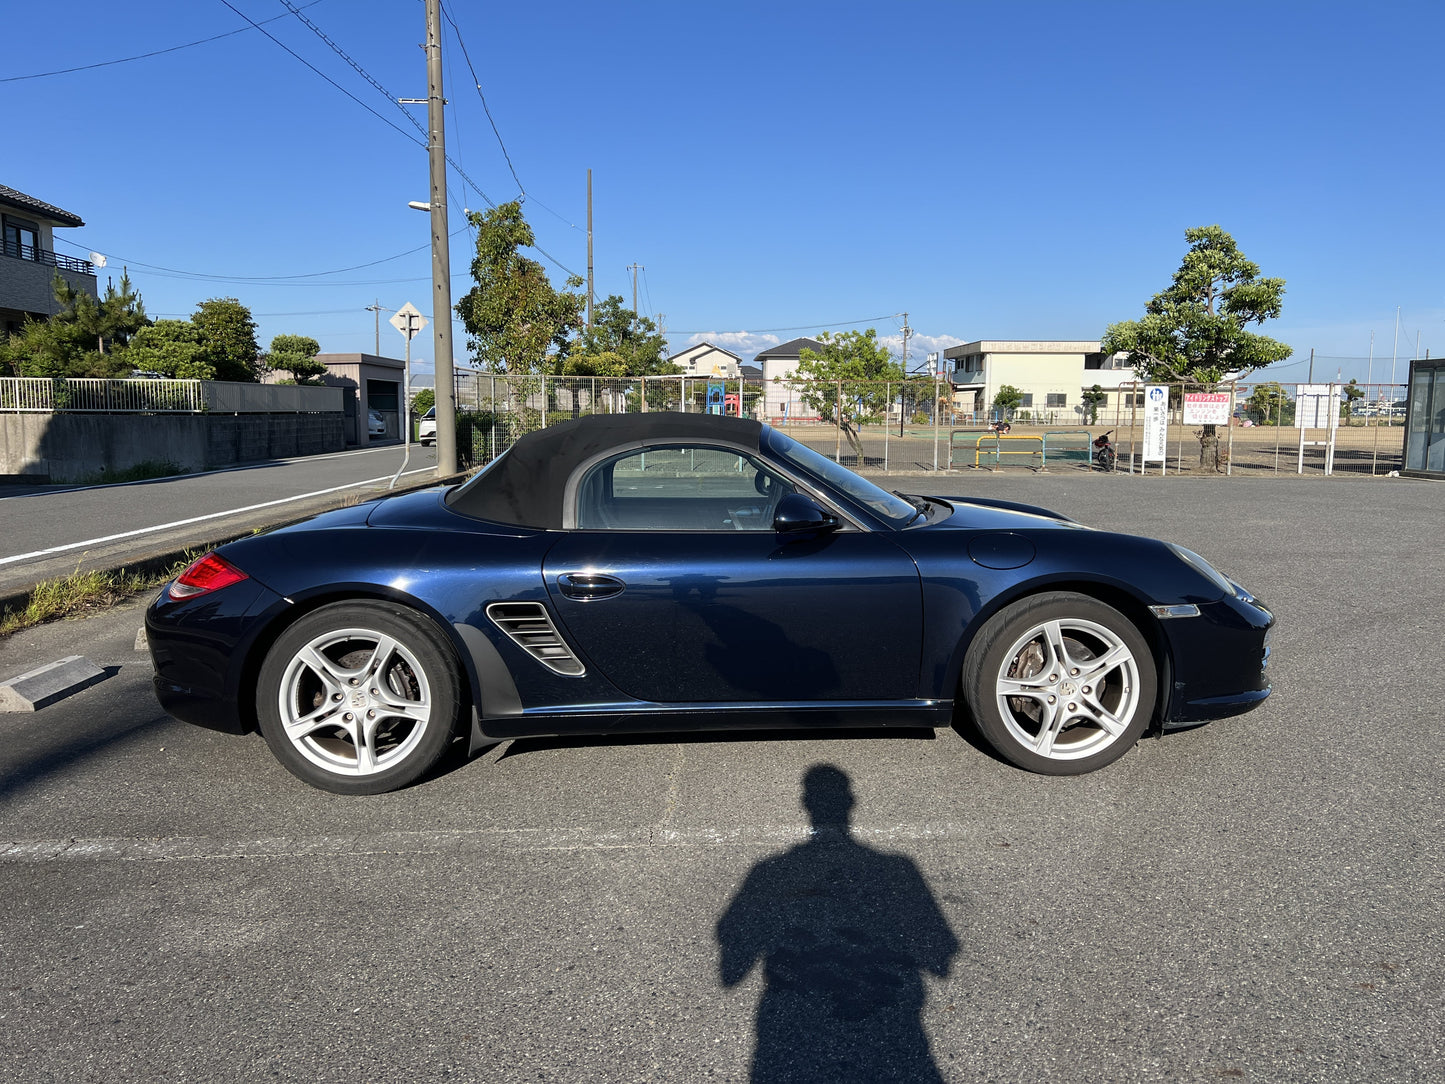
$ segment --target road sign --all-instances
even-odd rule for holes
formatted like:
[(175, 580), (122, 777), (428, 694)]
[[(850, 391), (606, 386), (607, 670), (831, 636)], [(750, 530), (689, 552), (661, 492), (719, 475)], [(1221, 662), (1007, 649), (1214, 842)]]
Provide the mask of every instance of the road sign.
[(413, 337), (427, 326), (428, 322), (414, 305), (408, 302), (391, 317), (389, 321), (399, 331), (405, 336), (409, 343)]
[(1167, 457), (1168, 387), (1159, 385), (1146, 385), (1145, 392), (1142, 462), (1165, 461)]

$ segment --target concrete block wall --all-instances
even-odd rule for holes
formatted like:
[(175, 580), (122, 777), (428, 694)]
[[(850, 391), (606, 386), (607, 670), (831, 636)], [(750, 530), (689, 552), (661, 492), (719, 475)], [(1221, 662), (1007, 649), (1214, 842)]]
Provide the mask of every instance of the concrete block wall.
[(211, 468), (254, 461), (317, 454), (345, 449), (343, 414), (206, 415), (208, 425), (206, 459)]
[(122, 471), (143, 463), (171, 463), (188, 473), (251, 462), (345, 450), (342, 414), (175, 415), (21, 414), (0, 414), (0, 476), (41, 477), (57, 482), (81, 480), (108, 470)]

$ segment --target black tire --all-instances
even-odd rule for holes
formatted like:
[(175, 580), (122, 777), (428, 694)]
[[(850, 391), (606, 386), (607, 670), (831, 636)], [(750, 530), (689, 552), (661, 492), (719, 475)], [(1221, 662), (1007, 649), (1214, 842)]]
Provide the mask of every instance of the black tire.
[(330, 604), (302, 617), (274, 642), (260, 669), (256, 709), (261, 730), (274, 755), (294, 775), (313, 786), (338, 794), (379, 794), (412, 784), (433, 767), (454, 736), (462, 696), (458, 665), (450, 645), (430, 622), (405, 607), (380, 601)]
[(1095, 598), (1070, 592), (1051, 592), (1025, 598), (1001, 610), (986, 622), (966, 654), (961, 689), (981, 733), (998, 754), (1016, 766), (1047, 775), (1083, 775), (1112, 763), (1133, 747), (1151, 720), (1157, 698), (1157, 671), (1147, 640), (1127, 617)]
[(1117, 454), (1112, 447), (1107, 447), (1099, 450), (1096, 455), (1096, 461), (1101, 471), (1108, 472), (1113, 472), (1116, 464)]

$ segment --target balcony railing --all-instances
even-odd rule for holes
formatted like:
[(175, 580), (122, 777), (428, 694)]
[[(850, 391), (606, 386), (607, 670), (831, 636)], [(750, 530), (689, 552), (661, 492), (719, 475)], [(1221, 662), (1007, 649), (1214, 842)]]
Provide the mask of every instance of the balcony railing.
[(3, 244), (3, 252), (5, 256), (55, 267), (60, 270), (90, 275), (94, 275), (94, 266), (88, 261), (60, 254), (32, 245), (28, 245), (12, 240), (5, 240)]

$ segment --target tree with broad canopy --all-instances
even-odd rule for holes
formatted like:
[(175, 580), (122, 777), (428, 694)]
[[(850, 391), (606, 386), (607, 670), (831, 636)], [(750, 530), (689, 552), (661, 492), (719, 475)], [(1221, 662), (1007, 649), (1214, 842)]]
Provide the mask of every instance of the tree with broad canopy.
[[(1282, 278), (1261, 278), (1259, 267), (1240, 252), (1233, 238), (1218, 225), (1186, 229), (1185, 238), (1190, 246), (1169, 287), (1151, 299), (1141, 319), (1110, 324), (1100, 344), (1104, 354), (1122, 354), (1146, 381), (1196, 384), (1203, 390), (1214, 390), (1227, 376), (1247, 374), (1291, 356), (1291, 346), (1246, 329), (1279, 316), (1286, 284)], [(1200, 432), (1200, 467), (1207, 470), (1219, 470), (1217, 426), (1208, 424)]]

